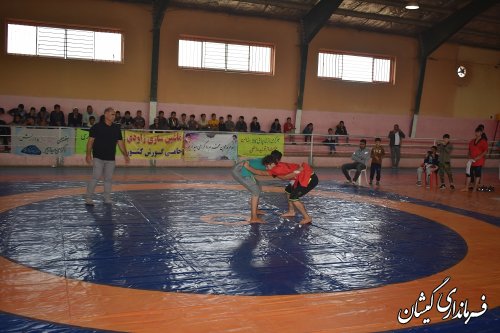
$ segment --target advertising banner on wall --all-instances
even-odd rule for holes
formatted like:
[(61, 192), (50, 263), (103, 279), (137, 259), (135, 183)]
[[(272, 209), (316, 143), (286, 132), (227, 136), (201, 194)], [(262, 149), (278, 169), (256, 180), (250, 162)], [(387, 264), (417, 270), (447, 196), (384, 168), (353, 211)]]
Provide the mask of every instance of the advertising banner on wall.
[[(77, 128), (76, 130), (75, 143), (75, 154), (86, 154), (86, 146), (88, 141), (89, 135), (89, 129), (87, 128)], [(121, 155), (121, 153), (118, 147), (116, 149), (116, 155)], [(122, 130), (122, 134), (123, 136), (123, 132)]]
[(85, 154), (86, 152), (86, 147), (89, 135), (89, 129), (84, 129), (78, 128), (76, 129), (75, 142), (75, 153), (78, 154)]
[(41, 155), (64, 156), (69, 156), (74, 154), (75, 148), (75, 128), (42, 128), (20, 127), (12, 127), (12, 152), (19, 155)]
[(132, 159), (181, 159), (183, 152), (183, 132), (181, 131), (164, 133), (150, 133), (135, 131), (125, 131), (124, 137), (124, 141), (130, 157)]
[(238, 155), (244, 157), (262, 157), (268, 154), (274, 150), (277, 150), (283, 153), (284, 151), (284, 134), (269, 134), (247, 133), (238, 133)]
[(237, 160), (237, 135), (226, 133), (211, 133), (189, 132), (185, 132), (184, 141), (184, 158), (189, 159), (225, 160)]

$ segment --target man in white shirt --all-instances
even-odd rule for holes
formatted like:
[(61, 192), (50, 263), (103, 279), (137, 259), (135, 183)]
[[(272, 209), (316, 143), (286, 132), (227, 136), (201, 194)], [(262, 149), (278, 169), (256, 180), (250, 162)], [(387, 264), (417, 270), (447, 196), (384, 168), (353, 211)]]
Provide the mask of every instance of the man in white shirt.
[(89, 127), (89, 118), (90, 116), (94, 116), (94, 118), (97, 118), (93, 111), (93, 107), (90, 105), (88, 105), (85, 112), (83, 113), (82, 118), (83, 127)]

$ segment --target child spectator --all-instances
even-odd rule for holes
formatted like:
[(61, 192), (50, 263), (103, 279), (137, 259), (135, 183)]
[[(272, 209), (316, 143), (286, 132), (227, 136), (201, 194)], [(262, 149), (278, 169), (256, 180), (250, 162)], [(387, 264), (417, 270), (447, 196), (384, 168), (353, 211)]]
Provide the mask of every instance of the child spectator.
[[(152, 123), (149, 127), (150, 130), (161, 130), (159, 122), (159, 118), (155, 116), (153, 124)], [(154, 134), (154, 131), (153, 132)]]
[(167, 129), (172, 130), (179, 130), (179, 122), (176, 116), (176, 112), (172, 110), (171, 115), (167, 120)]
[(232, 120), (232, 115), (230, 114), (227, 115), (227, 121), (226, 119), (225, 125), (226, 131), (233, 132), (235, 131), (235, 124)]
[[(130, 111), (126, 110), (124, 114), (124, 117), (121, 118), (121, 128), (124, 129), (132, 129), (133, 127), (133, 119), (131, 116)], [(102, 121), (104, 121), (104, 119), (103, 115), (101, 115), (100, 119), (100, 123)]]
[(329, 146), (329, 154), (331, 155), (335, 153), (336, 152), (335, 141), (334, 133), (332, 128), (329, 128), (328, 131), (328, 135), (323, 142), (328, 148)]
[(87, 126), (90, 128), (91, 127), (95, 124), (96, 120), (94, 116), (89, 116), (89, 120), (88, 118), (89, 121)]
[(439, 156), (437, 153), (437, 146), (432, 146), (430, 151), (428, 151), (423, 163), (417, 170), (417, 186), (422, 186), (422, 174), (425, 170), (426, 176), (426, 181), (428, 189), (430, 186), (430, 177), (432, 172), (437, 172), (439, 165)]
[(146, 125), (145, 118), (142, 117), (142, 112), (141, 110), (137, 110), (136, 112), (136, 116), (133, 121), (134, 127), (134, 128), (139, 129), (144, 129)]
[(191, 114), (188, 123), (188, 129), (192, 131), (198, 130), (198, 124), (196, 120), (195, 119), (195, 115), (193, 114)]
[(257, 133), (262, 133), (260, 123), (258, 122), (258, 118), (254, 116), (250, 125), (250, 132)]
[(164, 115), (164, 111), (160, 110), (158, 114), (159, 124), (160, 129), (166, 130), (167, 128), (168, 130), (167, 119)]
[[(121, 126), (121, 118), (122, 120), (121, 112), (118, 110), (116, 110), (115, 113), (115, 118), (114, 123), (115, 123)], [(94, 121), (97, 117), (97, 116), (96, 114), (94, 117)], [(89, 118), (90, 120), (90, 117)]]
[(4, 152), (9, 152), (10, 150), (9, 139), (10, 139), (11, 131), (10, 127), (8, 126), (12, 121), (12, 116), (6, 113), (4, 109), (5, 108), (0, 108), (0, 141), (2, 142), (3, 146)]
[(279, 123), (279, 119), (275, 119), (271, 126), (270, 133), (281, 133), (281, 124)]
[(309, 123), (304, 129), (302, 133), (304, 134), (304, 142), (311, 142), (312, 135), (313, 131), (313, 123)]
[[(41, 107), (40, 110), (37, 115), (36, 124), (40, 126), (47, 126), (47, 125), (49, 122), (49, 118), (50, 116), (46, 109), (46, 107)], [(42, 125), (43, 122), (46, 125)]]
[(20, 114), (14, 114), (13, 121), (12, 120), (11, 125), (15, 125), (20, 126), (24, 125), (24, 121)]
[(219, 120), (217, 118), (215, 113), (213, 113), (211, 114), (211, 118), (208, 122), (208, 129), (211, 131), (217, 131), (219, 127)]
[(245, 121), (244, 120), (244, 116), (240, 116), (238, 121), (236, 123), (235, 127), (235, 131), (240, 132), (247, 132), (247, 125)]
[(219, 117), (219, 121), (218, 130), (221, 131), (226, 131), (226, 125), (224, 119), (224, 117), (222, 116)]
[(68, 115), (68, 127), (81, 127), (82, 125), (82, 114), (80, 114), (78, 108), (74, 107), (76, 108), (73, 108), (73, 112)]
[(283, 127), (283, 132), (288, 135), (289, 133), (288, 138), (290, 142), (294, 143), (294, 136), (289, 134), (291, 134), (293, 134), (293, 132), (295, 129), (295, 127), (293, 123), (292, 122), (291, 117), (288, 117)]
[(55, 104), (54, 106), (54, 110), (50, 113), (50, 126), (65, 126), (65, 117), (64, 113), (61, 109), (59, 104)]
[(34, 119), (33, 120), (32, 122), (30, 120), (29, 123), (35, 124), (37, 116), (36, 109), (35, 107), (31, 107), (30, 110), (26, 116), (26, 118), (25, 116), (26, 121), (30, 118)]
[(180, 130), (187, 130), (188, 128), (188, 126), (187, 115), (184, 113), (181, 114), (181, 119), (179, 121), (179, 126)]
[[(348, 136), (347, 130), (344, 124), (344, 121), (340, 121), (338, 125), (336, 125), (335, 133), (336, 135), (340, 135), (345, 136), (346, 143), (348, 143)], [(337, 140), (338, 142), (338, 137)]]
[(438, 143), (438, 153), (440, 157), (439, 160), (439, 172), (440, 180), (441, 186), (440, 184), (440, 189), (446, 189), (444, 174), (446, 171), (450, 185), (450, 189), (455, 189), (453, 182), (453, 178), (451, 166), (451, 153), (453, 149), (453, 145), (450, 141), (450, 134), (443, 134), (443, 140)]
[(200, 119), (198, 123), (198, 126), (200, 130), (205, 131), (209, 129), (209, 127), (208, 122), (206, 118), (206, 114), (204, 113), (203, 112), (200, 116)]
[(35, 126), (35, 119), (32, 117), (28, 117), (25, 119), (24, 126)]
[(14, 108), (8, 111), (8, 114), (12, 116), (14, 118), (16, 114), (20, 116), (21, 122), (25, 122), (24, 121), (27, 115), (27, 111), (24, 108), (24, 104), (19, 104), (17, 108)]
[(376, 172), (376, 186), (380, 185), (381, 173), (382, 160), (385, 154), (385, 150), (384, 149), (381, 145), (381, 139), (376, 137), (375, 141), (375, 145), (372, 149), (371, 152), (371, 156), (370, 177), (369, 185), (373, 185), (373, 179)]

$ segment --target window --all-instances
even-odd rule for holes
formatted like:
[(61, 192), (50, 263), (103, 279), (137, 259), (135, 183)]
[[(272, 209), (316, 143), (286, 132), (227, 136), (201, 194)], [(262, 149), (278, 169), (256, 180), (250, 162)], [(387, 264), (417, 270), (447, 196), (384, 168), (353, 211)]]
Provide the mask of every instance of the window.
[(122, 46), (122, 34), (117, 32), (105, 31), (99, 31), (56, 27), (19, 23), (8, 23), (7, 53), (12, 54), (53, 57), (68, 59), (82, 59), (104, 61), (121, 62), (123, 53)]
[(272, 66), (273, 50), (272, 46), (246, 44), (242, 43), (233, 44), (217, 41), (205, 41), (189, 39), (179, 39), (178, 64), (179, 67), (189, 68), (208, 69), (227, 71), (272, 74)]
[(393, 76), (394, 60), (389, 57), (378, 57), (355, 55), (351, 54), (333, 53), (320, 52), (318, 59), (318, 77), (331, 78), (350, 81), (365, 82), (378, 82), (393, 83)]

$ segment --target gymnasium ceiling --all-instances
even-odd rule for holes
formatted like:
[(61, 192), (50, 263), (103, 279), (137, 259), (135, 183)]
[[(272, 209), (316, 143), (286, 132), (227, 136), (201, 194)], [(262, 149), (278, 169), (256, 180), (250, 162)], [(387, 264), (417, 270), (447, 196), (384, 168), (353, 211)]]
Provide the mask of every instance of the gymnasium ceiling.
[[(421, 33), (441, 22), (461, 9), (483, 0), (419, 0), (420, 9), (416, 10), (409, 10), (405, 9), (406, 0), (366, 0), (362, 1), (350, 0), (343, 0), (339, 6), (330, 17), (326, 25), (330, 26), (413, 37), (418, 38)], [(112, 0), (116, 1), (149, 5), (163, 1), (168, 3), (167, 11), (173, 7), (226, 13), (235, 15), (267, 18), (299, 22), (314, 6), (319, 0), (277, 0), (273, 1), (261, 0), (161, 0)], [(459, 30), (450, 37), (447, 42), (489, 49), (500, 50), (500, 0), (469, 21)]]

